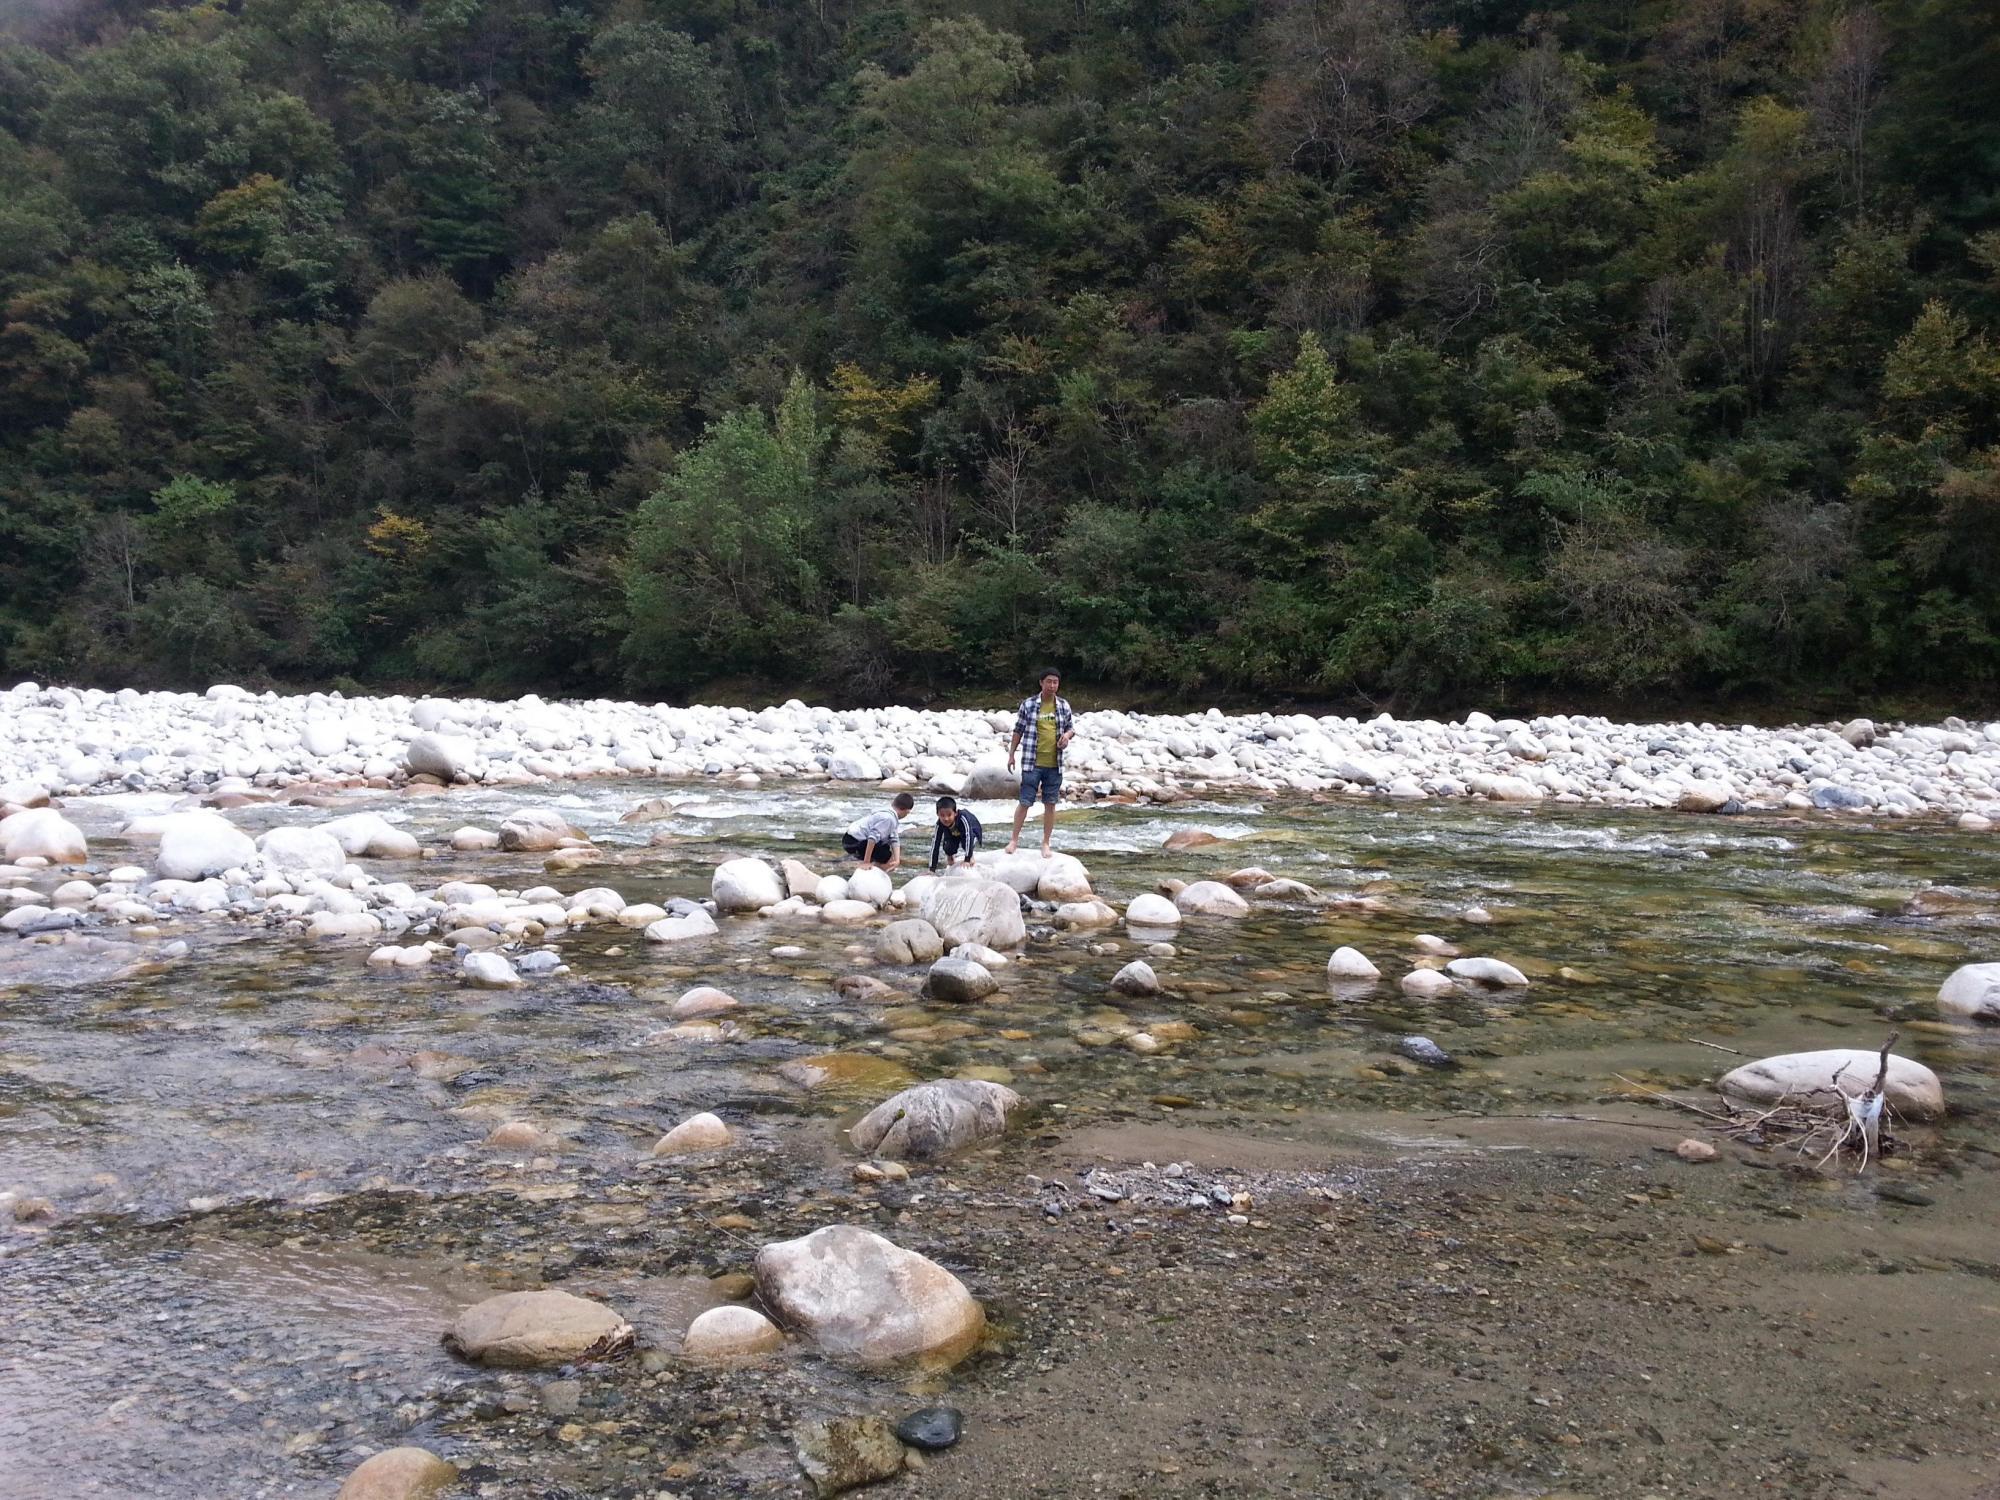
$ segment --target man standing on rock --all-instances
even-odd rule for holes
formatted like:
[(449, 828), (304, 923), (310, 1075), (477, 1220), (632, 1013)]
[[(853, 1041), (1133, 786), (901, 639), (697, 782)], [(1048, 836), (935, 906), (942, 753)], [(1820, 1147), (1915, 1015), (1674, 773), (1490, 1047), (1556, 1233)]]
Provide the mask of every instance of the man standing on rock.
[(1072, 707), (1057, 694), (1061, 673), (1051, 666), (1040, 674), (1040, 693), (1026, 698), (1019, 707), (1008, 754), (1008, 770), (1014, 771), (1016, 756), (1026, 742), (1029, 752), (1022, 765), (1019, 800), (1014, 816), (1013, 831), (1006, 853), (1016, 853), (1027, 813), (1038, 797), (1043, 803), (1042, 856), (1051, 855), (1057, 803), (1062, 783), (1062, 757), (1074, 735)]

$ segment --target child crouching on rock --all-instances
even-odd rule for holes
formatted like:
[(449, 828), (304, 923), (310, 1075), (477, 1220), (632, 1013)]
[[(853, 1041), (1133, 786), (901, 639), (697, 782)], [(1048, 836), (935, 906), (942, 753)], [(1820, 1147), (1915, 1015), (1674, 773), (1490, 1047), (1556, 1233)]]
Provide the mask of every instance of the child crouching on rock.
[(846, 854), (864, 864), (878, 864), (892, 871), (900, 865), (900, 820), (914, 809), (914, 798), (906, 792), (896, 794), (890, 807), (866, 815), (849, 826), (843, 835), (842, 844)]
[(978, 819), (967, 810), (960, 808), (952, 796), (941, 796), (936, 803), (937, 825), (934, 835), (929, 867), (933, 871), (938, 870), (941, 856), (948, 867), (954, 865), (962, 849), (968, 869), (974, 865), (974, 851), (983, 839), (983, 829)]

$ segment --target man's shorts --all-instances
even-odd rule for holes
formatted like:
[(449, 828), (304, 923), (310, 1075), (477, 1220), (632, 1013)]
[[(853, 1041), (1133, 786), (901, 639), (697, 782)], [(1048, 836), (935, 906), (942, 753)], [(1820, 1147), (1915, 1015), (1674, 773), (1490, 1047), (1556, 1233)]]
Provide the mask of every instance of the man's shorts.
[[(843, 833), (842, 838), (843, 849), (849, 858), (860, 860), (867, 849), (865, 842), (856, 838), (850, 834)], [(894, 855), (896, 846), (889, 844), (878, 844), (873, 851), (872, 863), (885, 866)]]
[(1018, 802), (1024, 806), (1031, 805), (1038, 799), (1051, 807), (1058, 802), (1062, 781), (1062, 772), (1060, 768), (1047, 768), (1023, 766)]

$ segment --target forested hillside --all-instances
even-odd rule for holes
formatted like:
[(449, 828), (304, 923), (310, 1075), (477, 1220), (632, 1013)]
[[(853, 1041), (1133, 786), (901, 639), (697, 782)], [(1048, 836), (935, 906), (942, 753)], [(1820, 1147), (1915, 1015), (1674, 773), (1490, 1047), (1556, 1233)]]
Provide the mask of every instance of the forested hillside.
[(1581, 0), (994, 0), (949, 8), (900, 0), (262, 0), (165, 7), (87, 0), (12, 9), (0, 45), (0, 646), (6, 673), (134, 686), (233, 680), (688, 694), (721, 677), (846, 699), (991, 686), (1048, 657), (1106, 685), (1436, 704), (1469, 694), (1737, 700), (1837, 688), (1992, 698), (2000, 675), (2000, 31), (1991, 0)]

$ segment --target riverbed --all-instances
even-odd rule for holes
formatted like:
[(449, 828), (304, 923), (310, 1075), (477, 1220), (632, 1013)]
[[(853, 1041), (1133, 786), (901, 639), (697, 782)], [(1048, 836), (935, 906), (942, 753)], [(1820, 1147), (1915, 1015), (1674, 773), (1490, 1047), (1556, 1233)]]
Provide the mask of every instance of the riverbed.
[[(708, 944), (662, 952), (628, 929), (593, 925), (553, 940), (567, 970), (502, 993), (459, 989), (450, 966), (370, 970), (366, 943), (308, 942), (259, 924), (194, 917), (150, 935), (0, 944), (0, 1188), (50, 1211), (1, 1228), (0, 1495), (329, 1495), (363, 1454), (415, 1441), (460, 1464), (466, 1494), (696, 1497), (799, 1492), (784, 1434), (803, 1416), (953, 1402), (969, 1414), (966, 1442), (891, 1486), (912, 1494), (1967, 1494), (1993, 1481), (1994, 1182), (2000, 1031), (1940, 1019), (1932, 1001), (1945, 974), (2000, 950), (2000, 845), (1931, 821), (1397, 803), (1283, 795), (1065, 810), (1058, 840), (1110, 901), (1256, 864), (1317, 894), (1182, 924), (1154, 999), (1113, 997), (1109, 977), (1142, 948), (1120, 929), (1063, 932), (1032, 916), (1029, 948), (976, 1008), (924, 1004), (913, 971), (869, 968), (905, 993), (889, 1004), (856, 1005), (834, 991), (866, 930), (731, 916)], [(952, 1266), (995, 1315), (993, 1345), (951, 1376), (910, 1388), (842, 1373), (799, 1351), (757, 1370), (694, 1370), (675, 1356), (679, 1332), (766, 1241), (850, 1219)], [(746, 853), (833, 869), (838, 830), (883, 794), (812, 784), (707, 789), (662, 823), (618, 821), (662, 783), (602, 778), (571, 785), (352, 795), (440, 851), (452, 829), (550, 805), (597, 841), (598, 861), (551, 878), (536, 855), (485, 853), (367, 862), (379, 880), (612, 887), (630, 902), (705, 896), (716, 863)], [(1734, 1145), (1701, 1167), (1662, 1151), (1702, 1128), (1641, 1091), (1692, 1098), (1738, 1058), (1824, 1046), (1878, 1047), (1888, 1034), (1941, 1076), (1953, 1112), (1861, 1178)], [(640, 1328), (641, 1354), (564, 1380), (472, 1369), (437, 1343), (453, 1312), (486, 1292), (548, 1283), (603, 1297)], [(901, 1184), (856, 1185), (842, 1127), (908, 1080), (959, 1075), (1006, 1081), (1029, 1105), (1004, 1143)], [(1397, 991), (1418, 932), (1519, 967), (1530, 986), (1419, 1002)], [(1083, 1175), (1153, 1163), (1247, 1194), (1238, 1215), (1090, 1197)], [(69, 801), (97, 865), (141, 858), (115, 830), (166, 801), (152, 793)], [(661, 1130), (703, 1109), (739, 1127), (740, 1147), (713, 1160), (650, 1159)], [(670, 1003), (705, 982), (743, 1002), (716, 1039), (673, 1034)], [(1384, 982), (1329, 986), (1325, 959), (1340, 944), (1370, 955)], [(830, 1084), (808, 1093), (779, 1075), (786, 1061), (838, 1056)], [(527, 1152), (483, 1145), (494, 1124), (526, 1118), (546, 1134)], [(1433, 1038), (1460, 1066), (1433, 1072), (1397, 1054), (1412, 1032)], [(246, 832), (311, 818), (277, 802), (230, 810)], [(1185, 1022), (1186, 1036), (1148, 1054), (1127, 1040), (1157, 1022)], [(1165, 838), (1192, 829), (1219, 841), (1169, 854)], [(1967, 894), (1909, 905), (1935, 885)]]

